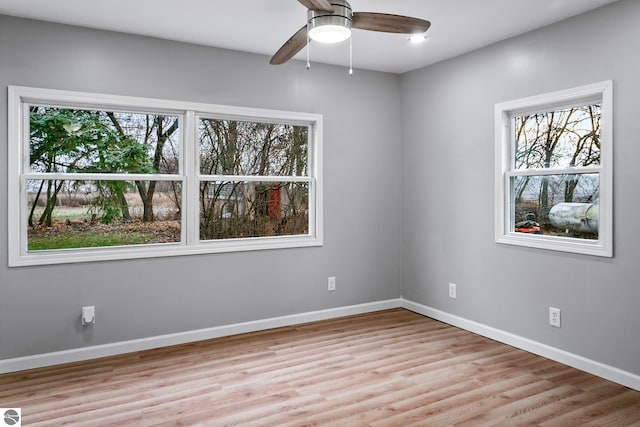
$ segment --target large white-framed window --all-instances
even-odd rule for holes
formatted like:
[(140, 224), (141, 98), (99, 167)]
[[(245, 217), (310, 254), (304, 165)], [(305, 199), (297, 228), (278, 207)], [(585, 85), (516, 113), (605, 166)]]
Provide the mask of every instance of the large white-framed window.
[(8, 208), (9, 266), (19, 266), (312, 246), (322, 246), (322, 115), (316, 114), (57, 90), (10, 86), (8, 118)]
[(495, 242), (553, 250), (608, 257), (613, 256), (612, 152), (613, 148), (612, 115), (612, 80), (594, 84), (495, 104)]

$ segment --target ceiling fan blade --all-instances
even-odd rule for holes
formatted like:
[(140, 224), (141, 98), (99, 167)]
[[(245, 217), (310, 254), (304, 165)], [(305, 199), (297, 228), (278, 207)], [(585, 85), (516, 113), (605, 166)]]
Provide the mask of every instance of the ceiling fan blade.
[(333, 7), (329, 1), (325, 0), (297, 0), (302, 4), (310, 10), (319, 11), (333, 12), (334, 11)]
[(307, 42), (307, 26), (305, 25), (286, 41), (271, 59), (269, 64), (276, 65), (283, 64), (297, 54), (300, 50), (306, 46)]
[(398, 15), (380, 13), (354, 12), (352, 19), (352, 27), (357, 29), (393, 33), (411, 34), (416, 33), (425, 33), (432, 23), (426, 20)]

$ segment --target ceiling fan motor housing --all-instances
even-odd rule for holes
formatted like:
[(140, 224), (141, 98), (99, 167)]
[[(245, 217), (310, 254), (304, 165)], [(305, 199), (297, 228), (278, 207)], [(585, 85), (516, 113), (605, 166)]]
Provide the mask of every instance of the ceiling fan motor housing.
[[(345, 34), (350, 34), (350, 32), (352, 25), (352, 10), (350, 4), (345, 0), (329, 0), (334, 9), (333, 13), (324, 11), (313, 10), (309, 9), (308, 12), (308, 31), (313, 39), (314, 29), (329, 26), (346, 29)], [(348, 38), (348, 35), (344, 38)]]

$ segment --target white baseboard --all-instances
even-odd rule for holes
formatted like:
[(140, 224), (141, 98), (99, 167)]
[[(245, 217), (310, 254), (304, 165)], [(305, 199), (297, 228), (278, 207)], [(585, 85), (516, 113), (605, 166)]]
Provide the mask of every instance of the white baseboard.
[(630, 388), (640, 391), (640, 375), (629, 372), (553, 347), (507, 332), (420, 304), (402, 298), (402, 307), (409, 310), (497, 341), (584, 371)]
[(0, 360), (0, 374), (98, 358), (216, 338), (329, 319), (401, 307), (420, 314), (532, 353), (550, 359), (640, 391), (640, 375), (635, 374), (507, 332), (408, 300), (402, 298), (394, 299), (290, 315), (178, 333), (108, 344), (79, 348), (56, 352)]
[(5, 373), (86, 360), (175, 345), (209, 339), (299, 324), (328, 319), (401, 307), (402, 303), (401, 299), (388, 300), (303, 313), (215, 327), (197, 330), (108, 344), (92, 346), (42, 354), (0, 360), (0, 374)]

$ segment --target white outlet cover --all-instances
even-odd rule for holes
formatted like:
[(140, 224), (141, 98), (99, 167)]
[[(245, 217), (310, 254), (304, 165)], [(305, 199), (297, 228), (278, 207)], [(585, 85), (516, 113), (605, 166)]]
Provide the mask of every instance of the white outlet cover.
[(336, 289), (336, 278), (334, 277), (328, 277), (328, 291), (335, 291)]
[(95, 322), (95, 306), (84, 306), (86, 307), (82, 307), (82, 324), (85, 325), (94, 324)]
[(561, 327), (561, 310), (557, 308), (551, 307), (549, 307), (549, 325), (552, 326), (557, 327)]
[(457, 293), (456, 284), (454, 283), (449, 283), (449, 297), (455, 299), (457, 298)]

